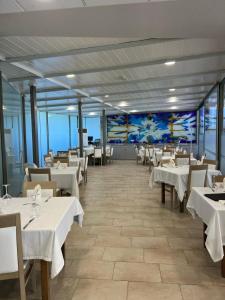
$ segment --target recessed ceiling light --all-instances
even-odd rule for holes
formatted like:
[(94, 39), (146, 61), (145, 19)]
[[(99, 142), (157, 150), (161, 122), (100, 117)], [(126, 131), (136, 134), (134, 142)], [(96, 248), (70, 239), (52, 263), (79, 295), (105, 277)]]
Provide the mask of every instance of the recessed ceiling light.
[(176, 91), (176, 89), (174, 88), (170, 88), (169, 91), (172, 92)]
[(67, 110), (70, 111), (76, 110), (76, 107), (74, 106), (69, 106), (68, 105)]
[(130, 110), (131, 113), (139, 112), (137, 110)]
[(108, 98), (109, 96), (110, 95), (105, 95), (105, 98)]
[(171, 109), (173, 109), (173, 110), (178, 108), (176, 107), (178, 106), (172, 106)]
[(171, 66), (175, 64), (177, 62), (173, 61), (168, 61), (164, 63), (166, 66)]
[(125, 101), (123, 101), (119, 103), (118, 106), (123, 107), (129, 106), (127, 105), (129, 104)]
[(69, 74), (65, 76), (68, 78), (74, 78), (75, 76), (75, 74)]
[(92, 116), (97, 114), (95, 112), (91, 112), (87, 115), (91, 115)]
[(6, 108), (7, 107), (3, 106), (3, 110), (6, 110)]
[(168, 102), (172, 102), (170, 103), (175, 102), (177, 101), (177, 97), (170, 97)]

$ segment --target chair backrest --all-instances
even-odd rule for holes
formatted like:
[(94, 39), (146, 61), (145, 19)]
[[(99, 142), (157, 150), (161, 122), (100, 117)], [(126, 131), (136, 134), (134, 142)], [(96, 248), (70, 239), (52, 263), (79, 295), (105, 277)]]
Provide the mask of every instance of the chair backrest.
[(39, 184), (41, 186), (42, 192), (43, 190), (42, 196), (56, 196), (57, 184), (55, 181), (42, 181), (38, 182), (35, 181), (31, 182), (24, 182), (23, 187), (23, 196), (26, 197), (28, 196), (28, 191), (32, 190), (36, 187), (35, 186)]
[(162, 155), (163, 156), (172, 156), (172, 151), (170, 150), (163, 150)]
[(208, 170), (208, 166), (206, 165), (191, 165), (189, 168), (188, 182), (187, 189), (188, 196), (189, 196), (191, 191), (192, 187), (203, 187), (205, 186), (207, 170)]
[(221, 175), (216, 175), (214, 176), (213, 176), (215, 184), (216, 183), (222, 183), (225, 178), (225, 176)]
[(28, 177), (29, 181), (51, 181), (51, 173), (50, 168), (28, 168)]
[(80, 179), (79, 181), (80, 177), (80, 169), (81, 165), (79, 161), (78, 165), (77, 176), (76, 174), (77, 180), (78, 185), (79, 183)]
[(171, 160), (169, 159), (163, 159), (165, 160), (161, 160), (159, 163), (160, 166), (163, 166), (169, 164)]
[(68, 156), (69, 152), (70, 151), (57, 151), (57, 156), (64, 156), (62, 157)]
[(190, 154), (176, 154), (175, 157), (175, 164), (178, 166), (186, 165), (190, 165)]
[(69, 151), (69, 155), (72, 157), (77, 157), (78, 156), (78, 152), (74, 150), (70, 150), (72, 151)]
[(101, 158), (102, 156), (102, 149), (100, 148), (95, 148), (94, 151), (94, 157), (97, 158)]
[(208, 165), (208, 169), (212, 169), (215, 170), (217, 165), (217, 161), (215, 160), (203, 159), (203, 164), (204, 164)]
[(22, 248), (21, 227), (20, 214), (9, 214), (7, 215), (0, 215), (0, 255), (1, 259), (0, 268), (0, 277), (4, 274), (15, 273), (14, 278), (19, 278), (18, 270), (23, 272), (23, 253)]
[(88, 166), (88, 156), (86, 154), (85, 159), (84, 171), (86, 171)]
[(64, 156), (65, 157), (55, 156), (53, 160), (53, 162), (54, 164), (58, 162), (59, 160), (60, 163), (67, 164), (68, 166), (69, 162), (69, 158)]

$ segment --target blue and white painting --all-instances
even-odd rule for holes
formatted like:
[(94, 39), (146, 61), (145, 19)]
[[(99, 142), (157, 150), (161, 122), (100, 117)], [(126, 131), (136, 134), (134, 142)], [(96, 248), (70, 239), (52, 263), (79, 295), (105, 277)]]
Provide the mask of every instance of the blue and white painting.
[(178, 112), (174, 113), (168, 112), (163, 113), (145, 113), (125, 115), (120, 116), (118, 115), (108, 117), (108, 142), (111, 143), (170, 143), (176, 142), (185, 143), (192, 143), (196, 142), (196, 112)]

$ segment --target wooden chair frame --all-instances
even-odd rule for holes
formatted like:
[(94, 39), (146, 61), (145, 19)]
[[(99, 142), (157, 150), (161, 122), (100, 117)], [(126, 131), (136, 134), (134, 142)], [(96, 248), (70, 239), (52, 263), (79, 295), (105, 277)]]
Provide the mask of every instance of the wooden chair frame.
[(23, 197), (26, 197), (27, 195), (27, 190), (29, 190), (34, 189), (37, 184), (39, 184), (40, 185), (42, 189), (52, 189), (53, 191), (53, 197), (56, 197), (57, 195), (57, 183), (54, 181), (41, 181), (39, 182), (32, 181), (28, 182), (24, 182), (23, 187)]
[(189, 160), (189, 166), (191, 161), (190, 154), (176, 154), (175, 157), (175, 163), (177, 166), (177, 159), (182, 158), (188, 158)]
[(50, 168), (28, 168), (28, 173), (29, 181), (32, 181), (31, 176), (33, 174), (46, 174), (48, 175), (48, 179), (50, 179), (47, 181), (51, 181), (51, 172)]
[(59, 160), (61, 164), (62, 163), (69, 165), (69, 159), (70, 158), (66, 157), (55, 156), (53, 160), (53, 163), (57, 163)]
[(18, 271), (10, 273), (8, 273), (0, 274), (0, 280), (2, 280), (19, 279), (20, 295), (20, 299), (22, 300), (26, 300), (26, 293), (25, 288), (29, 278), (29, 276), (32, 270), (33, 265), (33, 261), (25, 271), (24, 267), (23, 254), (22, 242), (21, 225), (20, 214), (16, 214), (0, 215), (0, 229), (12, 227), (16, 227), (16, 237), (17, 253), (18, 267)]

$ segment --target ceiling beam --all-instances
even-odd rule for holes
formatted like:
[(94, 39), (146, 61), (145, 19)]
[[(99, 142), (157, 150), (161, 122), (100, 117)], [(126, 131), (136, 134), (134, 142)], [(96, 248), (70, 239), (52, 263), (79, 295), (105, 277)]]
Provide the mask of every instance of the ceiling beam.
[[(124, 91), (120, 91), (116, 92), (107, 93), (109, 96), (109, 97), (113, 95), (133, 94), (135, 93), (137, 94), (146, 92), (157, 91), (162, 91), (167, 90), (171, 87), (159, 87), (161, 88), (157, 88), (138, 90), (133, 90), (127, 91), (129, 90)], [(192, 88), (199, 87), (203, 87), (212, 86), (216, 83), (214, 82), (208, 82), (206, 83), (202, 83), (187, 85), (177, 86), (173, 86), (176, 90), (179, 89)], [(90, 94), (90, 97), (104, 97), (106, 93), (98, 93), (100, 94)], [(111, 100), (106, 100), (109, 101)]]
[[(143, 61), (135, 63), (123, 64), (111, 66), (97, 68), (93, 68), (81, 70), (70, 70), (62, 72), (55, 72), (43, 74), (41, 78), (53, 78), (58, 77), (65, 76), (68, 74), (74, 74), (78, 75), (95, 73), (113, 71), (133, 68), (144, 67), (156, 65), (160, 65), (166, 63), (167, 61), (174, 60), (177, 62), (182, 62), (191, 60), (195, 60), (225, 55), (225, 51), (221, 51), (217, 52), (214, 52), (197, 54), (193, 55), (177, 57), (171, 57), (153, 60)], [(36, 74), (32, 75), (19, 77), (9, 78), (9, 82), (14, 82), (28, 80), (32, 80), (40, 78), (39, 74)]]
[(144, 46), (154, 44), (156, 44), (169, 41), (176, 41), (181, 39), (166, 39), (150, 38), (148, 39), (144, 39), (132, 41), (117, 43), (113, 44), (85, 47), (87, 48), (81, 48), (73, 49), (57, 52), (46, 53), (21, 56), (11, 57), (5, 57), (5, 61), (10, 63), (15, 62), (28, 61), (40, 59), (45, 59), (49, 58), (58, 57), (72, 56), (86, 54), (95, 53), (104, 51), (108, 51), (121, 49), (125, 49), (133, 47)]
[(177, 79), (196, 76), (201, 76), (213, 74), (218, 74), (225, 73), (225, 68), (221, 68), (223, 69), (218, 69), (205, 71), (193, 73), (182, 74), (170, 75), (155, 77), (151, 77), (139, 79), (131, 80), (122, 80), (113, 82), (97, 83), (86, 84), (76, 85), (72, 86), (72, 88), (86, 89), (87, 88), (102, 87), (115, 86), (133, 84), (137, 83), (150, 82), (155, 82), (167, 80)]

